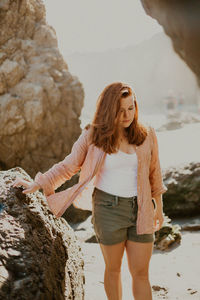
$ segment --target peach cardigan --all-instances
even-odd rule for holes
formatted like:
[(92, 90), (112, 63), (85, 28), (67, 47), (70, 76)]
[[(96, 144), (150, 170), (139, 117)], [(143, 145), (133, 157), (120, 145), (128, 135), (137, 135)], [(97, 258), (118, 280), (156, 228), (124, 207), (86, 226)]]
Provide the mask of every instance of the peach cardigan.
[[(106, 153), (101, 149), (92, 144), (90, 140), (90, 136), (91, 130), (90, 129), (84, 129), (78, 139), (73, 146), (70, 154), (65, 157), (61, 162), (55, 164), (45, 173), (38, 172), (34, 179), (41, 187), (47, 200), (48, 205), (53, 214), (57, 217), (62, 216), (66, 209), (73, 203), (75, 207), (79, 208), (92, 210), (91, 196), (94, 188), (93, 182), (95, 176), (104, 160)], [(148, 126), (148, 134), (142, 145), (138, 146), (134, 145), (137, 156), (138, 162), (137, 187), (138, 198), (137, 234), (147, 234), (155, 232), (153, 225), (154, 209), (152, 198), (167, 191), (167, 189), (163, 182), (159, 158), (159, 154), (157, 138), (153, 127)], [(63, 191), (55, 193), (55, 190), (79, 171), (80, 170), (79, 182), (71, 187)]]

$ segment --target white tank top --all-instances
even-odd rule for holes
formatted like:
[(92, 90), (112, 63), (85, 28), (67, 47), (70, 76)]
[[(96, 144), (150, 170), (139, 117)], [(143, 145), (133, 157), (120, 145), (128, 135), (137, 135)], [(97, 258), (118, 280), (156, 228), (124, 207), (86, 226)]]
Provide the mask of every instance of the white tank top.
[(95, 177), (94, 185), (99, 189), (111, 194), (123, 197), (131, 197), (137, 195), (137, 157), (136, 153), (128, 154), (119, 150), (117, 153), (107, 154), (106, 155), (104, 162)]

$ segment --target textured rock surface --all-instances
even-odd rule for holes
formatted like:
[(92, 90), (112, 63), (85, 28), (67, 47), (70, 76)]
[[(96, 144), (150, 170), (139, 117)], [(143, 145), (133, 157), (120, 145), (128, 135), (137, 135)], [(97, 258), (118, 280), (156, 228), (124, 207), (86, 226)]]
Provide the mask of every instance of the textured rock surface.
[(171, 224), (171, 219), (167, 216), (165, 215), (163, 224), (160, 230), (156, 232), (155, 233), (155, 241), (154, 246), (156, 249), (165, 250), (169, 248), (172, 244), (176, 243), (180, 244), (182, 236), (180, 231), (182, 227), (177, 224)]
[(200, 19), (200, 2), (196, 0), (175, 0), (171, 1), (165, 0), (141, 0), (146, 13), (157, 20), (159, 24), (163, 26), (165, 32), (172, 40), (173, 45), (174, 49), (179, 55), (184, 60), (197, 76), (200, 82)]
[(7, 171), (0, 171), (0, 178), (1, 187), (0, 192), (0, 261), (0, 299), (17, 299), (21, 300), (42, 299), (74, 299), (79, 300), (84, 299), (84, 293), (83, 289), (84, 279), (82, 253), (79, 242), (75, 236), (73, 230), (63, 218), (56, 219), (48, 209), (43, 195), (38, 191), (34, 193), (26, 195), (22, 194), (20, 188), (13, 188), (12, 185), (17, 175), (29, 180), (33, 180), (20, 168), (14, 168)]
[(41, 0), (20, 0), (12, 1), (7, 0), (0, 3), (0, 111), (0, 169), (5, 170), (17, 166), (19, 166), (26, 170), (32, 177), (40, 170), (41, 172), (45, 171), (55, 163), (63, 158), (70, 152), (72, 145), (81, 133), (79, 116), (80, 116), (84, 96), (83, 87), (76, 77), (70, 74), (68, 67), (58, 49), (56, 33), (52, 27), (46, 24), (45, 15), (45, 8)]
[(179, 166), (174, 167), (164, 170), (163, 174), (164, 180), (165, 185), (167, 186), (168, 190), (163, 196), (163, 202), (164, 212), (170, 217), (176, 217), (180, 216), (185, 217), (192, 216), (200, 214), (200, 162), (192, 162), (189, 164), (182, 164)]

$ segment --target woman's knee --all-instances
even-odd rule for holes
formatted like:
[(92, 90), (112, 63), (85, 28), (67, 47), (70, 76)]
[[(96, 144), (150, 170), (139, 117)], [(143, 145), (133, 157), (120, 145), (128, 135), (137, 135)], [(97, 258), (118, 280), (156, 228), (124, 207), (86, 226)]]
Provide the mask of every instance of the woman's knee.
[(105, 275), (106, 277), (114, 280), (114, 279), (118, 280), (120, 278), (121, 274), (121, 268), (109, 268), (105, 267)]
[(129, 265), (128, 268), (129, 266), (129, 272), (131, 273), (132, 277), (144, 278), (145, 279), (149, 277), (149, 269), (148, 265), (142, 266), (138, 265), (138, 266)]
[(121, 271), (121, 265), (117, 266), (113, 266), (107, 265), (105, 266), (105, 270), (107, 273), (114, 274), (119, 274)]
[(135, 278), (143, 280), (148, 280), (149, 278), (149, 273), (148, 268), (137, 268), (129, 267), (129, 270), (133, 278)]

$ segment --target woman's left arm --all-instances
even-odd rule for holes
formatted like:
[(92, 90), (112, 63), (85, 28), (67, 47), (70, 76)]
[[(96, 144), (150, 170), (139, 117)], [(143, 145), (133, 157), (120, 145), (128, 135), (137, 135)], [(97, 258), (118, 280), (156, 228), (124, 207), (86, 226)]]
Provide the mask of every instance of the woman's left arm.
[(163, 209), (162, 194), (166, 192), (168, 188), (164, 185), (162, 176), (162, 172), (160, 164), (159, 155), (158, 142), (157, 137), (155, 131), (153, 127), (151, 127), (151, 129), (153, 144), (151, 154), (151, 158), (150, 169), (149, 178), (151, 186), (152, 198), (154, 198), (156, 203), (156, 205), (154, 217), (154, 223), (155, 231), (159, 230), (161, 228), (164, 221)]
[(149, 174), (149, 179), (151, 186), (152, 197), (154, 198), (157, 196), (159, 196), (167, 191), (167, 187), (164, 185), (162, 175), (162, 171), (161, 169), (159, 156), (158, 143), (157, 137), (155, 131), (155, 130), (152, 126), (151, 129), (152, 139), (153, 143), (151, 151), (151, 158)]
[(73, 145), (72, 148), (71, 153), (66, 156), (63, 160), (53, 165), (49, 170), (44, 173), (38, 172), (35, 177), (34, 181), (39, 184), (42, 188), (45, 195), (46, 196), (53, 194), (55, 189), (57, 188), (67, 180), (68, 180), (75, 174), (79, 171), (81, 167), (86, 156), (88, 147), (87, 142), (87, 138), (88, 134), (86, 129), (84, 129), (78, 139)]
[(164, 221), (163, 206), (162, 198), (162, 194), (155, 196), (154, 198), (156, 202), (156, 206), (154, 216), (154, 225), (155, 231), (158, 231), (162, 226)]

